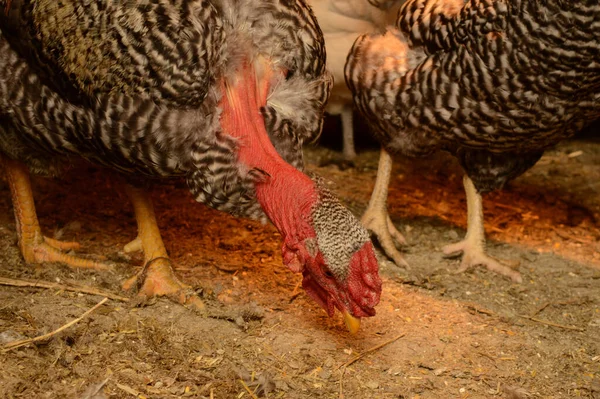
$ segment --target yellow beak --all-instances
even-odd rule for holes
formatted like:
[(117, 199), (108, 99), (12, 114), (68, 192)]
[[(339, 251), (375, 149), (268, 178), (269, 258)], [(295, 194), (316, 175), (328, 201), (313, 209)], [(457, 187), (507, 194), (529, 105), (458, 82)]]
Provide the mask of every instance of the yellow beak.
[(346, 326), (350, 334), (356, 334), (360, 328), (361, 320), (360, 318), (357, 318), (346, 312), (344, 312), (343, 315)]

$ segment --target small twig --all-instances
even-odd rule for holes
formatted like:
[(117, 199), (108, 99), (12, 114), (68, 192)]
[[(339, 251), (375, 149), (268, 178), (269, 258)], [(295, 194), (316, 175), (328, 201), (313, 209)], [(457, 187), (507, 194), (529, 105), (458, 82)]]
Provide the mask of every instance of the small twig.
[(578, 150), (573, 152), (572, 152), (567, 155), (568, 158), (574, 158), (578, 157), (583, 154), (583, 152), (582, 150)]
[(0, 277), (0, 285), (19, 287), (44, 288), (49, 289), (57, 289), (94, 295), (102, 296), (111, 299), (126, 302), (130, 300), (129, 298), (118, 295), (91, 287), (79, 285), (67, 285), (55, 283), (47, 281), (20, 279), (15, 279)]
[(506, 230), (504, 229), (499, 228), (493, 225), (489, 225), (491, 226), (487, 226), (487, 230), (488, 229), (497, 233), (501, 233), (502, 234), (506, 233)]
[(477, 313), (485, 314), (485, 315), (493, 317), (499, 317), (497, 314), (492, 311), (487, 309), (481, 308), (473, 304), (465, 304), (464, 306), (468, 309), (470, 309), (476, 312)]
[(345, 397), (343, 391), (343, 380), (345, 373), (347, 367), (359, 360), (368, 354), (376, 351), (392, 343), (405, 336), (407, 333), (402, 333), (397, 336), (389, 340), (375, 346), (367, 350), (350, 360), (338, 367), (339, 371), (341, 368), (341, 373), (339, 383), (340, 386), (339, 391), (339, 399), (344, 399)]
[(523, 213), (525, 211), (521, 208), (520, 208), (513, 206), (495, 202), (488, 201), (487, 204), (491, 204), (499, 208), (501, 208), (514, 211), (519, 213)]
[(290, 304), (294, 302), (301, 294), (301, 292), (296, 292), (298, 293), (293, 294), (290, 298), (288, 302)]
[(143, 399), (147, 399), (147, 397), (141, 393), (130, 387), (126, 385), (117, 383), (116, 386), (120, 389), (131, 395), (135, 396), (136, 398)]
[(298, 281), (294, 288), (292, 292), (292, 296), (296, 295), (298, 292), (298, 288), (299, 290), (301, 283), (302, 285), (302, 279), (298, 279)]
[(45, 340), (51, 337), (72, 326), (80, 321), (97, 309), (110, 299), (105, 297), (100, 302), (80, 316), (79, 318), (75, 319), (70, 322), (51, 332), (34, 338), (22, 340), (13, 341), (8, 343), (3, 346), (2, 351), (4, 353), (16, 348), (20, 347), (36, 342)]
[(584, 304), (588, 301), (584, 298), (574, 298), (576, 299), (565, 300), (567, 301), (550, 302), (546, 302), (546, 303), (542, 305), (529, 315), (530, 317), (534, 317), (535, 316), (550, 306), (555, 306), (574, 305), (580, 305)]
[(583, 244), (590, 245), (595, 243), (595, 241), (583, 238), (584, 237), (578, 237), (568, 233), (560, 230), (557, 228), (552, 227), (552, 228), (557, 235), (562, 238), (566, 240), (579, 242), (579, 243)]
[(241, 378), (239, 381), (252, 398), (253, 399), (258, 399), (258, 398), (254, 393), (246, 384)]
[(490, 355), (480, 351), (478, 351), (474, 352), (493, 361), (497, 360), (496, 358)]
[(301, 293), (302, 292), (298, 291), (299, 288), (302, 283), (302, 279), (299, 279), (298, 283), (297, 283), (292, 292), (292, 294), (290, 298), (288, 303), (290, 304), (296, 300), (300, 295)]
[(403, 333), (389, 340), (375, 346), (365, 351), (338, 367), (338, 369), (346, 368), (351, 365), (365, 356), (382, 348), (392, 343), (405, 336), (406, 334), (407, 333)]
[(343, 391), (343, 379), (345, 374), (346, 368), (344, 367), (341, 371), (341, 373), (339, 383), (339, 399), (344, 399), (345, 397)]
[(580, 331), (582, 332), (586, 330), (584, 329), (579, 327), (563, 325), (548, 321), (524, 315), (519, 315), (520, 317), (533, 321), (550, 326), (571, 330)]
[(540, 313), (541, 312), (548, 307), (551, 303), (552, 302), (546, 302), (546, 303), (539, 307), (533, 312), (531, 314), (529, 317), (533, 317)]

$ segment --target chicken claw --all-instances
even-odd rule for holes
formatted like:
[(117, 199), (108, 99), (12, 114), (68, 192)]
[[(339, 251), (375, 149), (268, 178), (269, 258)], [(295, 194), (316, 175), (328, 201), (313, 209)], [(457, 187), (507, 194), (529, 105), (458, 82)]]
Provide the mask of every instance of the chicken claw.
[(89, 259), (82, 258), (62, 252), (64, 250), (78, 249), (81, 246), (76, 242), (62, 242), (43, 236), (36, 235), (31, 242), (24, 240), (20, 240), (20, 247), (25, 260), (30, 263), (59, 262), (71, 267), (76, 268), (103, 270), (110, 270), (113, 268), (109, 265)]
[(462, 258), (460, 266), (456, 272), (457, 273), (462, 273), (466, 271), (470, 268), (479, 265), (484, 266), (491, 271), (505, 276), (518, 283), (522, 282), (521, 274), (517, 271), (501, 263), (492, 257), (486, 254), (483, 245), (479, 245), (466, 239), (459, 242), (447, 245), (443, 247), (443, 252), (446, 256), (451, 257), (456, 255), (462, 253)]
[(406, 241), (403, 235), (397, 230), (385, 208), (377, 209), (369, 208), (361, 218), (361, 222), (365, 228), (375, 234), (386, 255), (392, 259), (395, 264), (406, 269), (410, 269), (409, 265), (403, 258), (397, 248), (396, 243), (401, 244), (406, 244)]
[(82, 258), (61, 252), (65, 250), (77, 249), (81, 246), (75, 242), (63, 242), (47, 237), (42, 234), (36, 212), (28, 169), (23, 163), (0, 157), (5, 169), (11, 192), (17, 228), (19, 246), (24, 260), (28, 263), (61, 262), (71, 267), (104, 270), (111, 270), (111, 266), (94, 260)]
[(184, 284), (176, 277), (172, 267), (172, 262), (168, 255), (160, 234), (150, 197), (144, 190), (126, 184), (126, 192), (133, 205), (138, 227), (138, 237), (125, 246), (125, 251), (130, 252), (142, 250), (144, 254), (145, 264), (141, 272), (127, 280), (122, 286), (127, 291), (137, 284), (139, 296), (148, 298), (156, 296), (165, 296), (178, 303), (192, 306), (196, 311), (205, 312), (205, 307), (202, 301), (193, 291), (190, 286)]
[(136, 238), (127, 244), (123, 248), (125, 253), (131, 253), (136, 252), (143, 251), (142, 243), (141, 239), (138, 235)]
[(158, 257), (147, 262), (141, 271), (126, 281), (123, 285), (123, 289), (130, 290), (136, 286), (139, 295), (144, 298), (151, 298), (157, 296), (164, 296), (175, 302), (185, 305), (191, 306), (194, 310), (201, 312), (205, 312), (205, 306), (201, 299), (197, 296), (192, 287), (183, 283), (176, 277), (171, 265), (171, 260), (166, 257)]
[(462, 252), (463, 256), (460, 267), (456, 273), (463, 272), (476, 265), (483, 265), (489, 270), (508, 277), (515, 282), (522, 283), (522, 278), (520, 273), (494, 259), (486, 254), (485, 249), (485, 236), (483, 220), (483, 212), (481, 196), (477, 191), (473, 183), (469, 177), (465, 175), (463, 180), (467, 201), (468, 220), (467, 233), (464, 239), (460, 242), (448, 245), (443, 248), (444, 255), (451, 256)]

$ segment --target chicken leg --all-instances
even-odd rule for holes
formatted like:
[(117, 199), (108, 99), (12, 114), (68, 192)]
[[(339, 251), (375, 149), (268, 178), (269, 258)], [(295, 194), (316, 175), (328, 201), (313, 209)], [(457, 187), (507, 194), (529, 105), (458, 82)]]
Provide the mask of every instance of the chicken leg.
[(36, 212), (29, 176), (28, 168), (23, 163), (0, 156), (7, 176), (11, 192), (17, 231), (19, 247), (23, 257), (27, 263), (60, 262), (72, 267), (105, 270), (112, 268), (108, 265), (88, 259), (78, 257), (64, 253), (63, 250), (79, 249), (80, 245), (75, 242), (63, 242), (44, 236), (41, 231)]
[(151, 200), (145, 190), (134, 187), (126, 184), (126, 192), (133, 205), (138, 227), (138, 237), (125, 246), (125, 250), (129, 252), (142, 249), (144, 256), (144, 266), (141, 272), (124, 282), (123, 288), (127, 290), (137, 283), (139, 295), (147, 297), (160, 296), (166, 296), (179, 303), (190, 305), (200, 311), (204, 311), (204, 303), (192, 291), (190, 287), (179, 281), (172, 268), (172, 262), (169, 257), (159, 232)]
[(353, 115), (353, 111), (352, 107), (344, 106), (341, 111), (340, 115), (342, 124), (343, 142), (343, 156), (346, 161), (351, 161), (356, 158), (356, 154), (354, 140)]
[(395, 241), (399, 244), (405, 244), (406, 241), (402, 234), (396, 229), (387, 211), (387, 204), (388, 188), (392, 167), (392, 160), (390, 155), (382, 148), (381, 150), (375, 186), (372, 193), (367, 209), (363, 215), (361, 221), (364, 227), (375, 234), (386, 255), (392, 259), (399, 266), (409, 269), (409, 265), (403, 258), (396, 246)]
[(444, 254), (451, 255), (462, 252), (463, 254), (462, 261), (457, 273), (461, 273), (474, 266), (479, 265), (485, 266), (489, 270), (503, 275), (518, 283), (523, 282), (520, 273), (507, 266), (502, 264), (495, 259), (487, 255), (485, 251), (485, 234), (483, 220), (483, 210), (481, 196), (477, 191), (473, 183), (469, 177), (465, 175), (463, 180), (467, 201), (468, 221), (466, 237), (460, 242), (448, 245), (443, 248)]

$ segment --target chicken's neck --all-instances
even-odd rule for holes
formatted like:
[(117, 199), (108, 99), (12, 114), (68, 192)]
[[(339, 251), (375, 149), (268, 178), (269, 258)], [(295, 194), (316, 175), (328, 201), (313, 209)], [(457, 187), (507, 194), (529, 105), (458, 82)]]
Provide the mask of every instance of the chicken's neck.
[(268, 85), (273, 72), (263, 63), (257, 66), (263, 69), (257, 73), (254, 66), (246, 66), (236, 75), (237, 81), (225, 84), (224, 93), (221, 103), (221, 125), (224, 132), (238, 139), (239, 148), (238, 161), (249, 169), (256, 169), (265, 174), (265, 179), (255, 184), (256, 196), (263, 210), (286, 240), (300, 241), (315, 236), (314, 228), (310, 227), (311, 209), (318, 197), (314, 182), (307, 176), (283, 160), (274, 147), (267, 134), (263, 117), (259, 109), (266, 105)]

